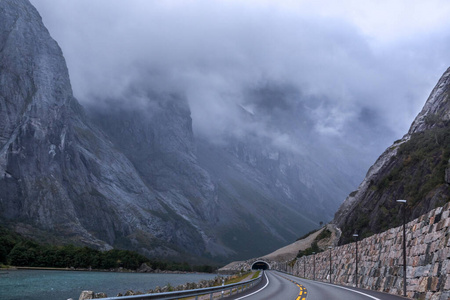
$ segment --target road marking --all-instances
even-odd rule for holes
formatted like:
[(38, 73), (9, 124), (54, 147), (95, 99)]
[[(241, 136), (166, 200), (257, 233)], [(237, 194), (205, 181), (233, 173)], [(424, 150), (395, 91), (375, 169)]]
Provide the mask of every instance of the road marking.
[(252, 293), (242, 297), (241, 297), (234, 300), (238, 300), (246, 298), (259, 292), (267, 287), (269, 283), (269, 280), (265, 272), (264, 273), (265, 277), (267, 281), (266, 285), (260, 289)]
[(343, 289), (360, 294), (375, 300), (382, 300), (378, 298), (362, 292), (351, 289), (344, 287), (336, 285), (329, 284), (322, 282), (317, 282), (320, 283), (331, 286)]
[[(375, 300), (382, 300), (378, 298), (362, 292), (351, 289), (344, 287), (336, 285), (329, 284), (324, 282), (320, 282), (314, 281), (320, 284), (328, 285), (331, 286), (347, 290), (352, 292), (357, 293)], [(286, 279), (291, 280), (287, 278), (278, 274), (276, 274)], [(304, 288), (305, 290), (305, 294), (307, 293), (306, 288)], [(295, 281), (290, 280), (293, 282)], [(296, 281), (295, 283), (297, 284)], [(292, 274), (291, 276), (293, 276)]]
[[(274, 274), (285, 279), (297, 285), (299, 288), (300, 289), (299, 294), (296, 300), (305, 300), (306, 298), (307, 293), (307, 289), (300, 284), (284, 276), (277, 273)], [(302, 296), (304, 292), (305, 296), (303, 299)]]

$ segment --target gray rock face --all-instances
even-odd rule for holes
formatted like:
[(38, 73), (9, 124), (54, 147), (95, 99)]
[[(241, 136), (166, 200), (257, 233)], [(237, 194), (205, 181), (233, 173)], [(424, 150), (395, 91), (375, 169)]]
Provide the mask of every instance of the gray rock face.
[(422, 110), (418, 115), (412, 124), (408, 133), (407, 136), (410, 136), (411, 134), (421, 132), (429, 129), (439, 125), (450, 120), (450, 101), (449, 97), (450, 89), (450, 67), (442, 76), (434, 88), (424, 106)]
[(0, 217), (2, 222), (29, 236), (63, 239), (104, 248), (118, 247), (141, 248), (145, 253), (155, 255), (175, 255), (184, 251), (198, 255), (204, 252), (204, 239), (192, 224), (174, 213), (164, 202), (165, 197), (149, 189), (139, 176), (132, 163), (122, 154), (113, 148), (111, 142), (98, 130), (89, 124), (82, 109), (72, 95), (67, 69), (60, 49), (43, 25), (40, 16), (28, 1), (16, 1), (8, 0), (0, 2), (0, 28), (4, 29), (0, 39), (0, 123)]
[[(170, 211), (173, 216), (192, 227), (201, 239), (193, 240), (186, 239), (184, 242), (187, 248), (200, 242), (205, 252), (214, 255), (226, 256), (233, 251), (222, 245), (217, 244), (214, 227), (218, 219), (219, 209), (215, 187), (208, 173), (198, 165), (192, 130), (190, 112), (185, 99), (177, 97), (158, 94), (151, 92), (146, 92), (144, 97), (148, 102), (143, 106), (123, 105), (130, 102), (125, 99), (111, 100), (105, 102), (110, 107), (87, 106), (91, 120), (105, 132), (111, 139), (115, 148), (119, 149), (131, 162), (135, 168), (138, 175), (149, 189), (155, 191), (163, 202), (163, 206)], [(169, 235), (178, 236), (179, 232), (173, 231)], [(137, 93), (135, 88), (132, 93)], [(184, 239), (184, 234), (179, 236)]]
[(450, 184), (450, 161), (449, 159), (448, 165), (445, 171), (445, 179), (446, 183)]
[[(198, 166), (189, 107), (185, 99), (179, 97), (160, 95), (153, 93), (149, 93), (144, 97), (149, 102), (144, 105), (135, 107), (131, 104), (124, 106), (127, 100), (109, 101), (110, 107), (88, 106), (91, 118), (97, 125), (105, 131), (120, 151), (126, 155), (133, 164), (146, 185), (155, 190), (167, 200), (166, 204), (170, 205), (177, 213), (187, 216), (192, 220), (199, 219), (209, 222), (214, 222), (217, 218), (217, 211), (214, 205), (215, 188), (207, 172)], [(116, 109), (111, 109), (112, 105)]]

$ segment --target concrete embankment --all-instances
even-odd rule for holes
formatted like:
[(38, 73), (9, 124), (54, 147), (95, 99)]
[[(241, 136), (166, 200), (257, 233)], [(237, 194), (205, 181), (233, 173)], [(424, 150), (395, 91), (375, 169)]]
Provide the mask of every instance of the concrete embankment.
[[(330, 282), (330, 252), (331, 254), (331, 281), (338, 284), (355, 286), (357, 280), (359, 287), (386, 292), (398, 295), (403, 295), (403, 268), (402, 247), (403, 235), (402, 226), (400, 226), (358, 241), (358, 274), (356, 278), (356, 266), (355, 262), (356, 250), (356, 243), (346, 244), (318, 254), (299, 258), (289, 262), (271, 262), (272, 268), (287, 272), (302, 277)], [(437, 208), (422, 216), (406, 224), (407, 288), (407, 297), (415, 299), (429, 299), (446, 300), (450, 299), (450, 202), (443, 207)]]

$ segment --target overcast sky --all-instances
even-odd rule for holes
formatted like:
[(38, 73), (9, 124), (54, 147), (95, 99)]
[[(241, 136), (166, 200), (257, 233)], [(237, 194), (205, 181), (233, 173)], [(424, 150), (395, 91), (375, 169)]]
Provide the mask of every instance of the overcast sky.
[[(82, 104), (98, 97), (116, 97), (125, 91), (128, 85), (145, 74), (153, 87), (166, 91), (175, 91), (184, 94), (190, 103), (194, 128), (197, 133), (207, 135), (213, 130), (224, 130), (235, 121), (237, 103), (252, 111), (254, 107), (245, 99), (247, 90), (267, 83), (290, 87), (311, 102), (327, 99), (327, 104), (306, 103), (317, 120), (314, 129), (320, 136), (348, 136), (359, 124), (367, 126), (370, 119), (374, 132), (383, 137), (383, 149), (405, 134), (443, 72), (450, 66), (450, 0), (381, 0), (373, 1), (351, 0), (338, 1), (312, 0), (308, 1), (294, 0), (230, 0), (226, 1), (208, 0), (176, 1), (154, 0), (125, 0), (121, 1), (101, 0), (30, 0), (42, 15), (44, 23), (63, 50), (67, 62), (75, 95)], [(388, 127), (385, 134), (379, 133)]]

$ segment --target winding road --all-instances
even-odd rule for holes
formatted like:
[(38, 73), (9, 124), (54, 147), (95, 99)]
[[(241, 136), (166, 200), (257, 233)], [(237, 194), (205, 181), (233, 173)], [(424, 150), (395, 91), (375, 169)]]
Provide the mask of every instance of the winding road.
[(400, 300), (405, 298), (384, 293), (349, 287), (345, 287), (321, 282), (308, 280), (275, 271), (265, 271), (262, 282), (246, 292), (228, 297), (225, 299), (242, 300), (260, 300), (264, 299), (277, 300), (327, 300), (334, 299), (357, 300)]

